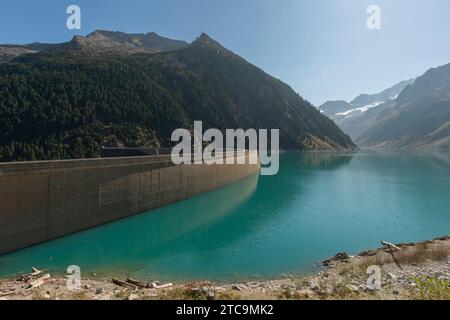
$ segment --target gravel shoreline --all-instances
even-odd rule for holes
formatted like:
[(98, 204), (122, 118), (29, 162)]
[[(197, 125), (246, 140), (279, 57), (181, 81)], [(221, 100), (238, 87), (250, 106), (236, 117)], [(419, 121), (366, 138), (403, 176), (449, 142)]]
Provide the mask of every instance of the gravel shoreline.
[[(208, 299), (238, 300), (243, 299), (255, 300), (292, 299), (323, 299), (327, 300), (352, 299), (377, 299), (390, 300), (425, 299), (450, 300), (450, 237), (446, 236), (426, 242), (392, 245), (387, 243), (381, 248), (363, 252), (356, 256), (350, 256), (345, 253), (340, 253), (324, 262), (325, 269), (318, 274), (299, 276), (289, 276), (276, 280), (263, 280), (228, 283), (202, 282), (178, 283), (141, 282), (135, 279), (115, 279), (98, 277), (82, 278), (81, 286), (75, 290), (69, 290), (66, 284), (67, 278), (63, 276), (53, 276), (34, 268), (30, 274), (0, 280), (0, 300), (147, 300), (170, 299), (187, 299), (191, 300)], [(374, 274), (373, 266), (379, 267), (380, 275)], [(373, 280), (378, 278), (380, 286), (376, 286)]]

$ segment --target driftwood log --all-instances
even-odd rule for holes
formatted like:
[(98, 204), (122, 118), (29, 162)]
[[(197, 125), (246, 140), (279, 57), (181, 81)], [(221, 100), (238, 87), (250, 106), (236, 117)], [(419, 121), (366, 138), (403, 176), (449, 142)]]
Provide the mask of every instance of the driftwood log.
[(35, 277), (43, 273), (43, 271), (33, 267), (32, 270), (32, 272), (28, 274), (23, 274), (19, 276), (17, 280), (19, 281), (28, 282)]
[(399, 251), (403, 250), (397, 246), (396, 245), (386, 241), (382, 241), (380, 242), (384, 245), (382, 246), (387, 246), (392, 257), (394, 261), (401, 271), (402, 270), (404, 269), (402, 267), (395, 256), (393, 249), (395, 249)]
[(47, 274), (33, 281), (29, 282), (28, 287), (27, 289), (31, 289), (39, 287), (44, 284), (47, 280), (51, 278), (51, 275), (49, 274)]
[(115, 284), (119, 286), (135, 290), (137, 290), (137, 286), (131, 283), (114, 278), (113, 277), (112, 282)]
[(152, 283), (152, 288), (157, 289), (163, 289), (168, 288), (173, 286), (173, 284), (172, 283), (162, 284), (164, 285), (159, 285), (155, 283)]
[(386, 241), (381, 241), (381, 242), (383, 246), (387, 246), (395, 249), (401, 251), (402, 249), (394, 244)]
[(151, 284), (150, 283), (146, 283), (135, 279), (130, 277), (128, 277), (126, 281), (126, 282), (134, 285), (140, 288), (151, 288)]
[(16, 293), (18, 292), (15, 291), (9, 291), (11, 292), (7, 292), (1, 293), (0, 291), (0, 297), (3, 297), (15, 294)]

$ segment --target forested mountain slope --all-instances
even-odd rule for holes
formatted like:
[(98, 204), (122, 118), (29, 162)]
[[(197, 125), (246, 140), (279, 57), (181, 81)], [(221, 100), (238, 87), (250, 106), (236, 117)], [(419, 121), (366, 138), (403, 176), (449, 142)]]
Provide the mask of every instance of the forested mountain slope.
[(355, 147), (350, 138), (341, 131), (337, 126), (296, 93), (287, 85), (265, 73), (203, 34), (191, 44), (180, 49), (153, 53), (137, 53), (133, 50), (128, 54), (112, 52), (98, 54), (92, 51), (69, 50), (55, 50), (21, 55), (7, 63), (0, 64), (0, 161), (97, 157), (101, 146), (170, 146), (171, 131), (178, 128), (191, 128), (195, 120), (203, 120), (204, 128), (253, 128), (280, 129), (281, 148), (310, 149), (351, 149)]

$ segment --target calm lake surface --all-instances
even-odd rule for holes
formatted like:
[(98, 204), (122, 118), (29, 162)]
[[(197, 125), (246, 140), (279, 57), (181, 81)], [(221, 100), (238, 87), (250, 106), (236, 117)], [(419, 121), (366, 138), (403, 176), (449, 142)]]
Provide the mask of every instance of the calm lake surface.
[(450, 154), (378, 153), (360, 153), (352, 155), (342, 155), (318, 153), (283, 153), (280, 159), (280, 173), (275, 177), (254, 176), (219, 190), (143, 214), (0, 257), (0, 275), (31, 271), (31, 266), (62, 273), (70, 265), (79, 265), (84, 275), (90, 273), (131, 275), (141, 279), (173, 280), (208, 279), (229, 279), (279, 276), (283, 274), (314, 271), (323, 259), (343, 251), (353, 253), (380, 246), (380, 240), (395, 242), (408, 242), (428, 239), (450, 234)]

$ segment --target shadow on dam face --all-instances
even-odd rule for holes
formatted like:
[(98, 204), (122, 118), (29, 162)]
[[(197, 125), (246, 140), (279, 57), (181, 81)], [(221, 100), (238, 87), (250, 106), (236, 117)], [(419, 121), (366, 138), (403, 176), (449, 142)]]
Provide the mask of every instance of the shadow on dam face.
[[(254, 174), (233, 184), (214, 191), (179, 202), (142, 214), (104, 225), (72, 235), (1, 256), (0, 257), (0, 276), (5, 276), (20, 272), (27, 272), (33, 267), (48, 269), (57, 272), (64, 272), (67, 266), (75, 264), (80, 266), (84, 270), (92, 270), (109, 273), (109, 269), (120, 273), (121, 263), (133, 261), (131, 268), (137, 270), (141, 268), (163, 252), (165, 247), (181, 237), (196, 229), (219, 221), (231, 213), (250, 198), (256, 190), (260, 174)], [(130, 264), (125, 270), (130, 271)]]

